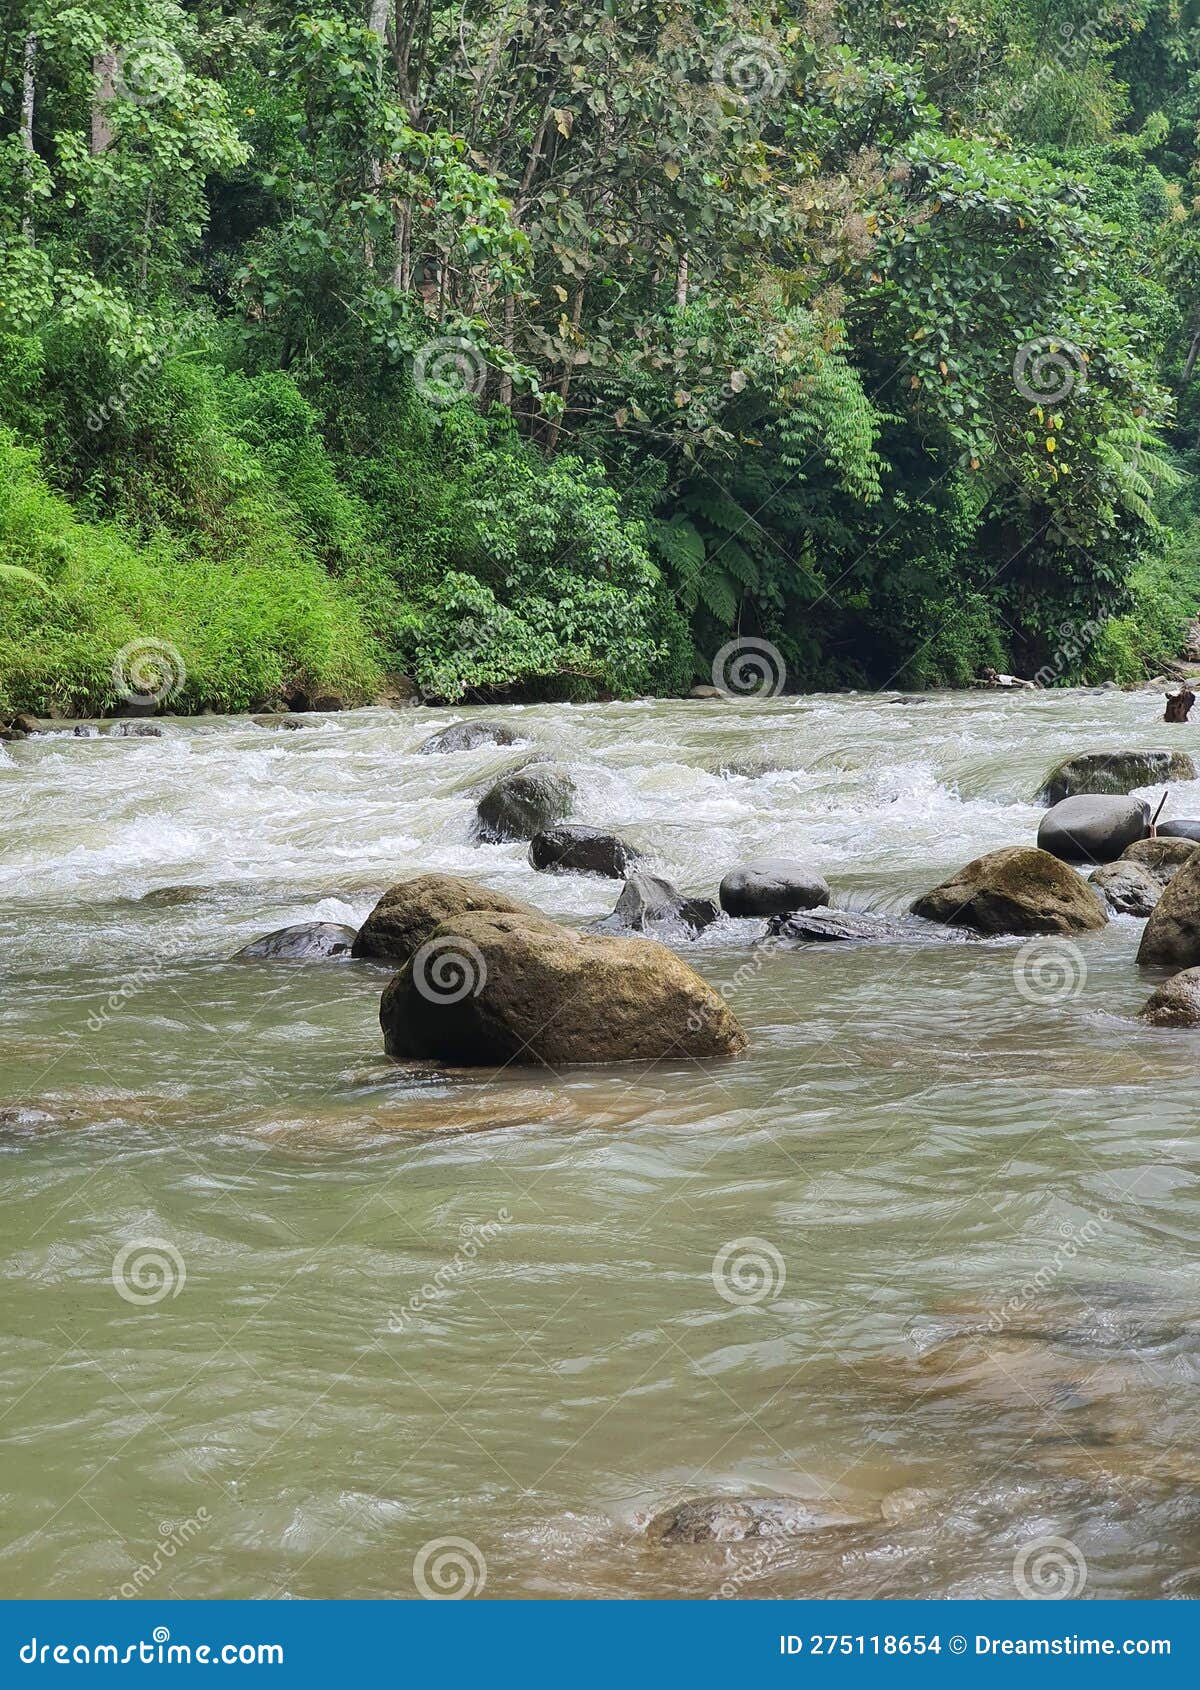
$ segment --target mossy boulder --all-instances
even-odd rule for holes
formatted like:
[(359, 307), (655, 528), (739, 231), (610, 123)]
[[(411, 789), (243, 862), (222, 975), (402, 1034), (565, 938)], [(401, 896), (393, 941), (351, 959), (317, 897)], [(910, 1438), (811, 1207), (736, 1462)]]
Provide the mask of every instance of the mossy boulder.
[(1152, 1026), (1193, 1028), (1200, 1027), (1200, 967), (1193, 967), (1175, 974), (1158, 988), (1139, 1012), (1139, 1018)]
[(398, 884), (385, 891), (359, 932), (352, 947), (355, 958), (374, 958), (405, 964), (444, 921), (475, 911), (521, 915), (527, 922), (558, 926), (532, 907), (465, 878), (431, 873)]
[(1138, 963), (1145, 965), (1169, 965), (1179, 969), (1189, 969), (1200, 963), (1200, 856), (1181, 867), (1164, 891), (1147, 923), (1138, 953)]
[(675, 954), (651, 940), (584, 937), (540, 918), (536, 925), (520, 914), (472, 911), (440, 924), (412, 960), (388, 985), (381, 1000), (380, 1019), (387, 1054), (398, 1060), (427, 1059), (453, 1066), (499, 1066), (513, 1063), (542, 1066), (717, 1057), (736, 1054), (746, 1047), (746, 1036), (722, 997)]
[(1197, 779), (1197, 770), (1192, 758), (1183, 752), (1167, 750), (1122, 750), (1076, 755), (1059, 764), (1048, 775), (1033, 801), (1051, 806), (1066, 798), (1083, 795), (1102, 795), (1123, 796), (1136, 788)]
[(927, 920), (968, 928), (983, 934), (1060, 934), (1093, 931), (1106, 926), (1108, 916), (1101, 902), (1077, 873), (1047, 852), (1029, 847), (1008, 847), (974, 859), (945, 882), (913, 901), (912, 913)]
[(537, 834), (547, 830), (570, 813), (576, 789), (569, 775), (550, 764), (532, 764), (504, 776), (477, 803), (476, 837), (482, 842), (496, 843), (514, 840), (530, 840)]

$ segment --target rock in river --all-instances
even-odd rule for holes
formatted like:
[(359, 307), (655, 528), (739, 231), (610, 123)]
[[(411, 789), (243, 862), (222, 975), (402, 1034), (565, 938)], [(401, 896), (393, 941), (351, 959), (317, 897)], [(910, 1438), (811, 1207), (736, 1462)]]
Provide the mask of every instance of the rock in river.
[(1164, 891), (1148, 921), (1136, 959), (1142, 965), (1169, 965), (1186, 970), (1200, 963), (1200, 855), (1179, 870)]
[(472, 750), (486, 744), (510, 746), (516, 743), (517, 736), (507, 727), (500, 723), (483, 720), (466, 720), (451, 725), (434, 734), (418, 747), (418, 754), (445, 754)]
[(1200, 1027), (1200, 967), (1192, 967), (1175, 974), (1158, 988), (1139, 1012), (1139, 1019), (1155, 1026), (1166, 1027)]
[(620, 838), (593, 828), (575, 825), (560, 825), (534, 835), (530, 851), (530, 862), (535, 869), (553, 872), (572, 872), (598, 875), (623, 880), (629, 867), (642, 855)]
[(532, 907), (466, 879), (442, 874), (426, 874), (393, 886), (384, 893), (358, 933), (353, 950), (354, 957), (384, 959), (400, 964), (406, 963), (442, 922), (475, 911), (520, 915), (529, 922), (558, 926)]
[(1038, 847), (1067, 862), (1102, 863), (1114, 861), (1132, 844), (1146, 836), (1149, 820), (1149, 807), (1144, 801), (1129, 797), (1080, 796), (1062, 800), (1045, 813), (1038, 831)]
[(255, 940), (234, 955), (233, 960), (309, 961), (349, 956), (356, 937), (355, 929), (341, 924), (318, 922), (290, 926), (273, 932)]
[(778, 917), (769, 920), (765, 937), (759, 944), (771, 943), (783, 946), (814, 943), (901, 940), (921, 936), (911, 927), (904, 927), (883, 917), (829, 908), (819, 908)]
[(1163, 892), (1163, 883), (1149, 870), (1137, 862), (1124, 857), (1119, 860), (1099, 867), (1090, 877), (1089, 883), (1112, 912), (1139, 917), (1149, 917)]
[(1119, 861), (1135, 863), (1146, 870), (1164, 887), (1200, 848), (1200, 843), (1189, 838), (1175, 837), (1163, 837), (1160, 824), (1159, 837), (1141, 839), (1128, 846)]
[(854, 1517), (793, 1498), (718, 1496), (686, 1500), (664, 1509), (652, 1517), (645, 1528), (648, 1541), (657, 1544), (696, 1544), (738, 1542), (747, 1539), (806, 1535), (819, 1530), (855, 1524)]
[(1078, 874), (1045, 851), (1026, 847), (1009, 847), (973, 860), (944, 883), (918, 898), (912, 905), (912, 914), (949, 925), (966, 927), (985, 934), (1056, 934), (1096, 930), (1107, 925), (1107, 915), (1100, 901)]
[(740, 866), (725, 876), (720, 885), (719, 896), (722, 909), (732, 917), (775, 916), (828, 904), (830, 889), (822, 876), (798, 863), (782, 859), (758, 859)]
[(546, 831), (571, 811), (575, 788), (570, 776), (550, 764), (532, 764), (503, 777), (480, 800), (477, 807), (477, 836), (480, 841), (494, 843), (512, 840), (531, 840), (535, 834)]
[(1158, 835), (1163, 838), (1187, 840), (1196, 843), (1200, 843), (1200, 820), (1185, 818), (1159, 823), (1157, 829)]
[(588, 931), (594, 934), (615, 934), (641, 933), (673, 927), (690, 936), (712, 924), (719, 917), (716, 905), (710, 898), (686, 897), (669, 881), (661, 877), (640, 873), (629, 876), (612, 913), (590, 924)]
[(650, 940), (583, 937), (541, 919), (535, 927), (524, 916), (475, 911), (443, 923), (384, 991), (379, 1012), (386, 1052), (395, 1059), (429, 1059), (453, 1066), (498, 1066), (510, 1063), (556, 1067), (572, 1064), (719, 1057), (745, 1049), (746, 1036), (721, 996), (675, 954)]
[(1125, 795), (1135, 788), (1197, 779), (1197, 770), (1191, 757), (1177, 750), (1093, 752), (1073, 757), (1058, 765), (1046, 778), (1034, 801), (1052, 806), (1065, 798), (1083, 795)]

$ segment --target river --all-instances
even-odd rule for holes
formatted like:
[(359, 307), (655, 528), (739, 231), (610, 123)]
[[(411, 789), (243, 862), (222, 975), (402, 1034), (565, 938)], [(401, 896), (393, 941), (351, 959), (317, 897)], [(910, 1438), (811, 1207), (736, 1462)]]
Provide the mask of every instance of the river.
[[(161, 739), (40, 738), (0, 748), (0, 1197), (5, 1278), (3, 1586), (12, 1597), (415, 1597), (447, 1554), (487, 1596), (1011, 1596), (1023, 1552), (1052, 1539), (1077, 1593), (1102, 1597), (1200, 1596), (1199, 1040), (1130, 1022), (1150, 987), (1133, 962), (1141, 924), (1123, 917), (1030, 973), (1014, 940), (754, 951), (761, 923), (721, 921), (686, 952), (728, 998), (751, 1038), (747, 1055), (724, 1063), (472, 1076), (404, 1072), (383, 1059), (376, 1009), (387, 970), (367, 964), (230, 964), (252, 936), (307, 918), (360, 922), (385, 885), (430, 869), (469, 875), (575, 923), (611, 909), (615, 883), (534, 873), (521, 846), (471, 843), (473, 796), (529, 747), (418, 757), (424, 737), (467, 712), (369, 710), (319, 718), (288, 734), (225, 718), (165, 722)], [(746, 856), (788, 855), (825, 872), (839, 905), (891, 912), (981, 851), (1034, 839), (1040, 778), (1068, 752), (1191, 743), (1192, 728), (1162, 726), (1159, 693), (1061, 692), (508, 707), (502, 719), (576, 777), (579, 820), (616, 828), (687, 891), (707, 892)], [(742, 1544), (656, 1545), (642, 1527), (667, 1502), (718, 1493), (786, 1495), (811, 1505), (816, 1530)], [(1200, 789), (1175, 788), (1170, 813), (1200, 815)]]

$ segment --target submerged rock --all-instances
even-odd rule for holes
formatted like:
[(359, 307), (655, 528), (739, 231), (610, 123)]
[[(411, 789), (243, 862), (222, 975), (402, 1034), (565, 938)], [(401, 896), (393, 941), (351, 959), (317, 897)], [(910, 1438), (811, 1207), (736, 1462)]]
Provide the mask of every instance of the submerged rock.
[(1139, 1019), (1155, 1026), (1166, 1027), (1200, 1027), (1200, 967), (1192, 967), (1175, 974), (1155, 991), (1139, 1012)]
[(467, 720), (450, 725), (434, 734), (417, 748), (418, 754), (446, 754), (472, 750), (486, 744), (510, 746), (516, 743), (517, 736), (503, 724), (484, 720)]
[(415, 957), (388, 985), (381, 1000), (380, 1019), (387, 1053), (397, 1060), (428, 1059), (454, 1066), (497, 1066), (513, 1063), (556, 1067), (572, 1064), (715, 1057), (736, 1054), (747, 1046), (744, 1032), (720, 995), (671, 951), (648, 940), (583, 937), (540, 918), (536, 926), (520, 915), (475, 911), (442, 923)]
[(1137, 961), (1144, 965), (1166, 964), (1185, 969), (1200, 963), (1200, 855), (1179, 870), (1164, 891), (1147, 923), (1138, 953)]
[(1091, 931), (1105, 927), (1108, 917), (1100, 901), (1078, 874), (1047, 852), (1027, 847), (1009, 847), (975, 859), (948, 880), (917, 899), (911, 907), (914, 915), (948, 925), (966, 927), (985, 934), (1055, 934)]
[(575, 792), (574, 782), (565, 772), (549, 764), (533, 764), (504, 776), (478, 801), (476, 836), (482, 842), (496, 843), (513, 840), (531, 840), (535, 834), (546, 831), (570, 812)]
[(255, 940), (236, 953), (232, 960), (310, 961), (350, 956), (356, 936), (355, 928), (340, 924), (319, 922), (294, 925), (274, 931)]
[(442, 922), (475, 911), (520, 915), (528, 921), (558, 926), (532, 907), (467, 879), (441, 874), (425, 874), (387, 889), (357, 934), (353, 948), (354, 957), (383, 959), (400, 964), (406, 963)]
[(1197, 779), (1197, 770), (1191, 757), (1178, 751), (1150, 750), (1146, 751), (1120, 751), (1083, 754), (1063, 761), (1047, 777), (1033, 801), (1053, 805), (1066, 798), (1082, 795), (1125, 796), (1134, 788)]
[(765, 938), (757, 943), (771, 943), (783, 946), (816, 943), (878, 941), (894, 941), (922, 937), (917, 930), (879, 916), (829, 908), (818, 908), (775, 918), (768, 922)]
[(1106, 863), (1119, 858), (1128, 847), (1146, 835), (1149, 822), (1149, 807), (1143, 800), (1127, 797), (1080, 796), (1067, 798), (1055, 804), (1044, 816), (1038, 830), (1038, 847), (1067, 862)]
[(716, 1496), (685, 1500), (660, 1511), (649, 1520), (644, 1533), (650, 1543), (666, 1545), (738, 1542), (758, 1538), (802, 1536), (818, 1531), (858, 1524), (856, 1517), (792, 1498)]
[(716, 905), (711, 899), (683, 896), (672, 883), (661, 877), (640, 873), (629, 876), (612, 913), (590, 924), (587, 931), (595, 935), (641, 933), (673, 927), (692, 935), (712, 924), (719, 917)]
[(720, 884), (719, 898), (722, 909), (732, 917), (775, 916), (828, 904), (830, 893), (829, 886), (822, 876), (798, 863), (783, 859), (758, 859), (740, 866), (725, 876)]
[(1163, 892), (1163, 882), (1138, 862), (1123, 857), (1119, 860), (1101, 866), (1090, 876), (1089, 883), (1112, 912), (1140, 917), (1149, 917)]
[(106, 724), (101, 731), (104, 737), (146, 738), (151, 737), (164, 737), (164, 730), (158, 724), (136, 719), (118, 720)]
[(574, 825), (560, 825), (554, 828), (535, 834), (531, 842), (530, 861), (535, 869), (551, 872), (572, 872), (598, 875), (622, 880), (632, 864), (641, 859), (642, 853), (618, 837), (590, 827)]
[(1161, 837), (1161, 825), (1159, 831), (1160, 837), (1140, 839), (1127, 847), (1119, 861), (1135, 863), (1155, 877), (1161, 886), (1166, 886), (1179, 870), (1189, 861), (1200, 846), (1198, 842), (1187, 838)]

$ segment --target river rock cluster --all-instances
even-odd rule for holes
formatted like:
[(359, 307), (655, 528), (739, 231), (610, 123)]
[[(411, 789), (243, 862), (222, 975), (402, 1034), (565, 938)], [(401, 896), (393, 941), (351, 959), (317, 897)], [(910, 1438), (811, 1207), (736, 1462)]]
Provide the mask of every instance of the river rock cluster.
[[(834, 907), (829, 883), (810, 864), (779, 858), (754, 859), (730, 867), (713, 896), (687, 894), (648, 869), (644, 852), (612, 832), (570, 821), (577, 790), (569, 772), (537, 757), (497, 779), (477, 799), (473, 833), (477, 843), (528, 842), (530, 866), (544, 873), (600, 876), (623, 883), (612, 911), (578, 932), (533, 907), (463, 877), (424, 873), (387, 888), (358, 931), (326, 922), (284, 929), (247, 945), (237, 959), (289, 961), (350, 958), (388, 964), (396, 971), (383, 993), (379, 1016), (388, 1055), (460, 1067), (729, 1057), (746, 1048), (746, 1035), (726, 1002), (671, 946), (682, 947), (722, 918), (765, 922), (756, 943), (786, 950), (835, 943), (902, 943), (968, 934), (982, 937), (1083, 935), (1103, 929), (1113, 915), (1145, 920), (1137, 962), (1178, 971), (1155, 991), (1140, 1017), (1154, 1027), (1200, 1026), (1200, 819), (1154, 824), (1149, 805), (1130, 789), (1198, 776), (1193, 760), (1178, 751), (1134, 750), (1076, 755), (1049, 772), (1033, 800), (1046, 806), (1034, 843), (1015, 844), (977, 857), (914, 900), (906, 916), (888, 916)], [(418, 747), (421, 755), (443, 755), (518, 742), (504, 723), (474, 720), (443, 728)]]

